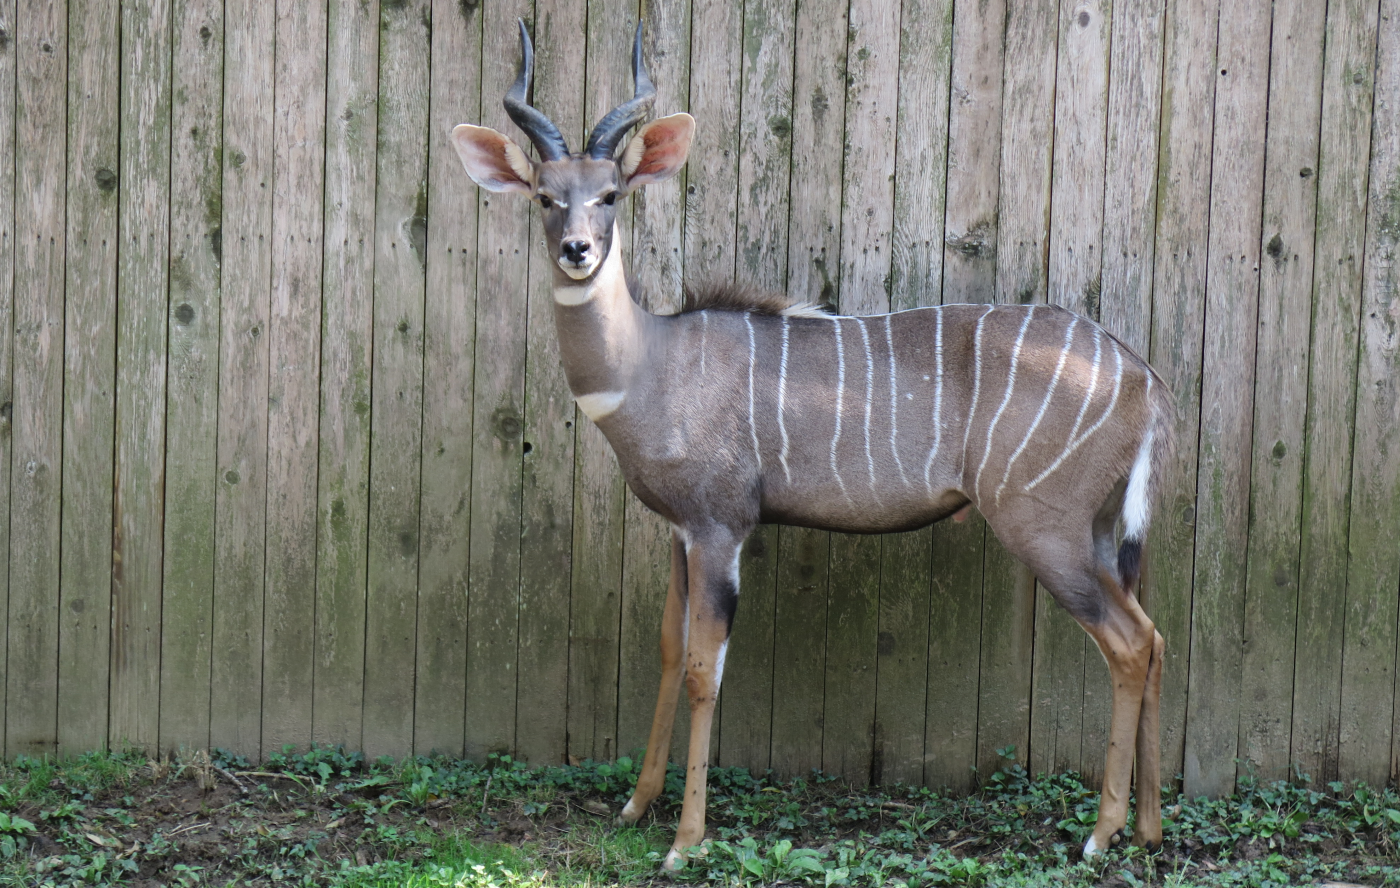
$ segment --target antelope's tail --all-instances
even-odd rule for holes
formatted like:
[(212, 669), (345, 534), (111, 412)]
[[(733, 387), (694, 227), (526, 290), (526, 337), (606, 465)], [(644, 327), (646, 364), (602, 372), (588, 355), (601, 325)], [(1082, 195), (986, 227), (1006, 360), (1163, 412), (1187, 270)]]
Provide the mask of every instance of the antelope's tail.
[(1123, 507), (1124, 535), (1118, 551), (1118, 567), (1121, 584), (1125, 590), (1134, 591), (1140, 578), (1142, 547), (1150, 520), (1152, 503), (1159, 489), (1164, 472), (1172, 457), (1175, 406), (1169, 389), (1151, 368), (1147, 368), (1144, 395), (1147, 405), (1148, 418), (1128, 480)]

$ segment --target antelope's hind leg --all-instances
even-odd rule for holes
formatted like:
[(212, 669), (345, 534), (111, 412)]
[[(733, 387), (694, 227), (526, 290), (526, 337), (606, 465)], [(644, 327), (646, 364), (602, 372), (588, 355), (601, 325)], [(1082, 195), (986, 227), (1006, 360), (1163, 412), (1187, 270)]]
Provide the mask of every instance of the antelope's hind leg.
[(700, 844), (704, 837), (710, 736), (715, 705), (721, 682), (728, 640), (738, 597), (738, 555), (743, 536), (719, 530), (703, 539), (692, 539), (687, 551), (690, 596), (687, 633), (685, 682), (691, 711), (690, 736), (682, 814), (675, 839), (663, 865), (666, 870), (675, 870), (684, 865), (687, 849)]
[(667, 598), (663, 615), (660, 647), (661, 651), (662, 671), (657, 703), (642, 770), (632, 796), (617, 819), (624, 823), (635, 823), (663, 789), (686, 652), (687, 588), (687, 560), (684, 546), (678, 534), (673, 531), (670, 576)]
[[(1119, 581), (1115, 570), (1105, 565), (1093, 547), (1081, 547), (1062, 540), (1042, 540), (1025, 547), (1023, 559), (1062, 605), (1097, 644), (1109, 668), (1112, 685), (1112, 713), (1098, 816), (1094, 831), (1083, 848), (1086, 859), (1114, 844), (1126, 824), (1135, 752), (1140, 752), (1139, 783), (1146, 788), (1158, 786), (1157, 696), (1160, 686), (1160, 657), (1154, 666), (1153, 652), (1161, 649), (1160, 636), (1136, 599)], [(1160, 803), (1153, 791), (1138, 800), (1140, 841), (1160, 841), (1160, 811), (1147, 815), (1145, 805)], [(1066, 553), (1077, 549), (1085, 553), (1079, 558), (1066, 558)]]
[(1152, 850), (1162, 847), (1160, 756), (1160, 695), (1165, 641), (1162, 635), (1154, 630), (1152, 654), (1145, 686), (1136, 739), (1137, 747), (1137, 815), (1133, 839), (1133, 844)]

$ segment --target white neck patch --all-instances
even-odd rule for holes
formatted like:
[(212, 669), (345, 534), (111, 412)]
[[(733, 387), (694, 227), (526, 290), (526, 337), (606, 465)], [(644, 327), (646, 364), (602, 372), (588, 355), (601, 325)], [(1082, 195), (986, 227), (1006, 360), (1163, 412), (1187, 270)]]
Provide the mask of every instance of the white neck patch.
[(625, 392), (615, 391), (611, 392), (600, 392), (577, 396), (575, 399), (580, 409), (595, 423), (616, 411), (622, 404), (625, 398)]

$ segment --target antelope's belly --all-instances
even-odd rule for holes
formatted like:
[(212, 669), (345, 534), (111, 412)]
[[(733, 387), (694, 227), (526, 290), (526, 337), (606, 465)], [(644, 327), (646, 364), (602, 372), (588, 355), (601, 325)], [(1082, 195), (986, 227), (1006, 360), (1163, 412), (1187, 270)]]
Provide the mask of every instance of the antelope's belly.
[(799, 491), (766, 489), (760, 511), (761, 523), (783, 524), (850, 533), (879, 533), (909, 531), (934, 523), (953, 514), (970, 501), (958, 490), (946, 489), (930, 493), (924, 488), (888, 489), (878, 496), (870, 490), (842, 489), (833, 483), (814, 490)]

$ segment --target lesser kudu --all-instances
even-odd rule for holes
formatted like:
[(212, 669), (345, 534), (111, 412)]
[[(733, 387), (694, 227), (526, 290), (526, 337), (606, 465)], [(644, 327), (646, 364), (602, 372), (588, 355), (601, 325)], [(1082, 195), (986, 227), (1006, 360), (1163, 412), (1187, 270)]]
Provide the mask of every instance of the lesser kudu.
[(684, 112), (650, 121), (619, 151), (628, 130), (645, 119), (656, 93), (642, 61), (640, 24), (633, 49), (634, 97), (599, 121), (582, 153), (572, 153), (551, 120), (528, 103), (533, 47), (521, 23), (522, 64), (504, 106), (538, 151), (538, 162), (493, 129), (460, 124), (451, 137), (468, 174), (483, 189), (523, 194), (540, 205), (554, 277), (554, 312), (563, 365), (577, 405), (608, 438), (631, 491), (673, 525), (670, 583), (663, 618), (661, 688), (641, 777), (620, 819), (635, 822), (661, 791), (682, 678), (693, 711), (682, 818), (665, 867), (676, 868), (703, 838), (709, 737), (737, 600), (739, 547), (758, 523), (778, 523), (847, 532), (878, 533), (919, 528), (973, 506), (1098, 644), (1113, 677), (1111, 729), (1097, 824), (1083, 851), (1091, 856), (1118, 840), (1125, 825), (1135, 750), (1139, 773), (1135, 843), (1151, 846), (1161, 843), (1158, 708), (1164, 642), (1134, 596), (1156, 474), (1170, 449), (1173, 403), (1164, 384), (1140, 357), (1092, 321), (1050, 305), (946, 305), (868, 317), (825, 316), (806, 305), (701, 297), (676, 316), (652, 316), (632, 299), (616, 240), (617, 207), (628, 192), (673, 176), (686, 161), (695, 121)]

